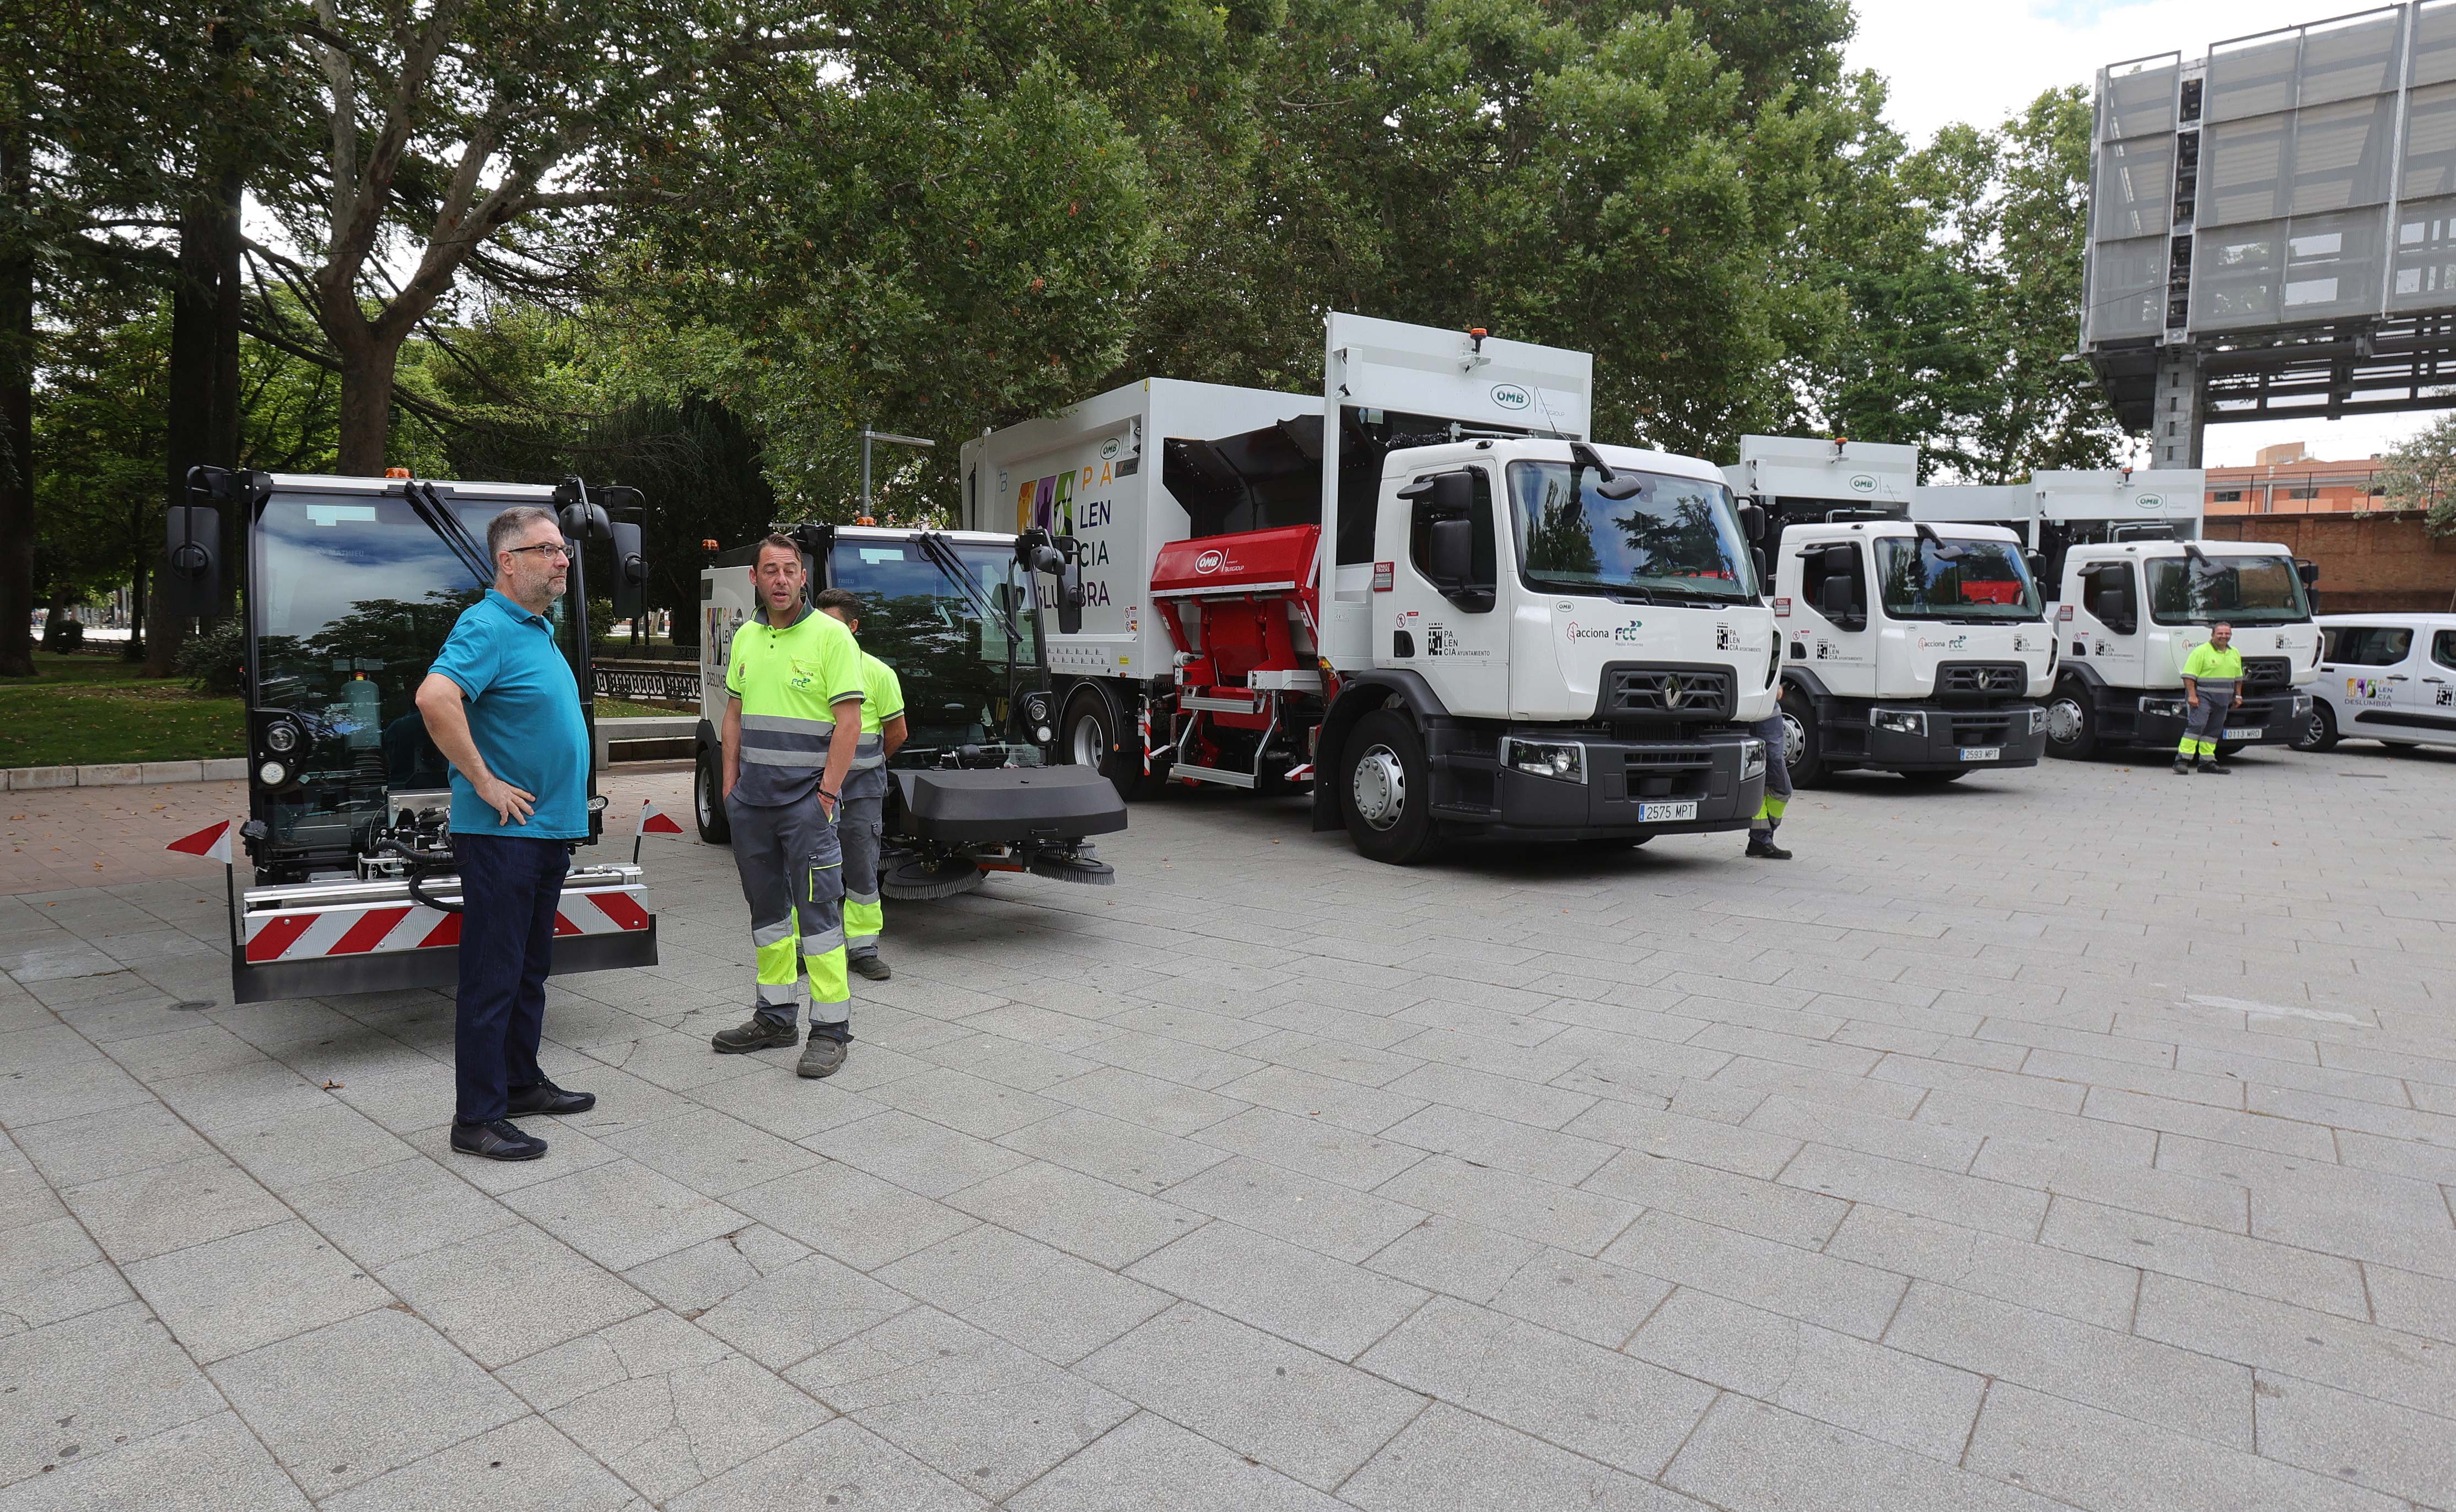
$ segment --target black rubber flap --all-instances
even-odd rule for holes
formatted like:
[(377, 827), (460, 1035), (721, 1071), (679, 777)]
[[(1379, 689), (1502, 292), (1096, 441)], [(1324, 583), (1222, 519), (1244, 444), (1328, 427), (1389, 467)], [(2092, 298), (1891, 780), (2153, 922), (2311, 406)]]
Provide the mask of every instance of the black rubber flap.
[(955, 844), (1081, 837), (1123, 830), (1127, 826), (1126, 807), (1114, 784), (1095, 767), (1066, 766), (901, 770), (892, 772), (901, 788), (905, 830), (919, 837)]

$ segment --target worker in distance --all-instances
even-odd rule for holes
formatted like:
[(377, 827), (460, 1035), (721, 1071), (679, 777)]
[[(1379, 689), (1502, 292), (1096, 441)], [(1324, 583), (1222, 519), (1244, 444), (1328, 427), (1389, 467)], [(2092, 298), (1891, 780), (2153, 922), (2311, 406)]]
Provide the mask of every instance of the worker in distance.
[[(904, 745), (908, 732), (899, 677), (886, 663), (863, 649), (860, 653), (863, 693), (859, 742), (836, 826), (844, 868), (844, 927), (849, 970), (872, 981), (890, 980), (892, 971), (878, 951), (884, 920), (879, 877), (884, 805), (889, 781), (885, 763)], [(845, 588), (827, 588), (813, 600), (820, 612), (833, 617), (858, 639), (862, 605), (859, 596)]]

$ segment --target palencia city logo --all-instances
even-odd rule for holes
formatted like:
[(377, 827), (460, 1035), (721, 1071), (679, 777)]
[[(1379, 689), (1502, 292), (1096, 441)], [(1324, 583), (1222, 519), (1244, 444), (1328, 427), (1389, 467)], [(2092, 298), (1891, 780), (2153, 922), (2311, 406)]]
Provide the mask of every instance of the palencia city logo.
[(1566, 625), (1566, 638), (1572, 642), (1593, 640), (1602, 641), (1606, 640), (1625, 643), (1636, 641), (1645, 622), (1632, 621), (1617, 625), (1583, 625), (1573, 621)]

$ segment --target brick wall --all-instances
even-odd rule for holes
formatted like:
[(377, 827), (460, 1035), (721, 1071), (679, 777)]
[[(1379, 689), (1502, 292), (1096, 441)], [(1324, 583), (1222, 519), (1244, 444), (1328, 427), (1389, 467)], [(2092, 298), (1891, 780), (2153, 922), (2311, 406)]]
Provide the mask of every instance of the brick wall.
[(2278, 542), (2320, 565), (2319, 603), (2323, 613), (2456, 610), (2456, 538), (2430, 539), (2418, 512), (2382, 513), (2362, 517), (2347, 515), (2269, 515), (2205, 519), (2202, 531), (2208, 539)]

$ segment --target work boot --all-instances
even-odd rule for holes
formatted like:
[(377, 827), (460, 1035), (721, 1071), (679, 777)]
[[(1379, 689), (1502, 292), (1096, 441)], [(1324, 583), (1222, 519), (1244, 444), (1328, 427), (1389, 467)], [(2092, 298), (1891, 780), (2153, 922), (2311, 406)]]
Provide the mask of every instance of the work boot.
[(2232, 769), (2221, 761), (2213, 758), (2200, 769), (2201, 774), (2218, 775), (2232, 775)]
[(797, 1066), (797, 1075), (806, 1078), (819, 1078), (833, 1074), (844, 1066), (848, 1051), (846, 1042), (813, 1032), (810, 1035)]
[(849, 956), (848, 965), (852, 972), (873, 981), (884, 981), (891, 979), (891, 970), (878, 954), (869, 954)]
[(741, 1053), (773, 1048), (788, 1048), (800, 1042), (801, 1033), (797, 1023), (775, 1023), (755, 1014), (744, 1024), (716, 1032), (711, 1038), (712, 1047), (717, 1053)]
[(1775, 846), (1771, 831), (1751, 831), (1745, 854), (1749, 858), (1782, 860), (1792, 859), (1792, 851)]
[(2180, 755), (2177, 755), (2172, 767), (2173, 774), (2185, 774), (2193, 770), (2196, 763)]

